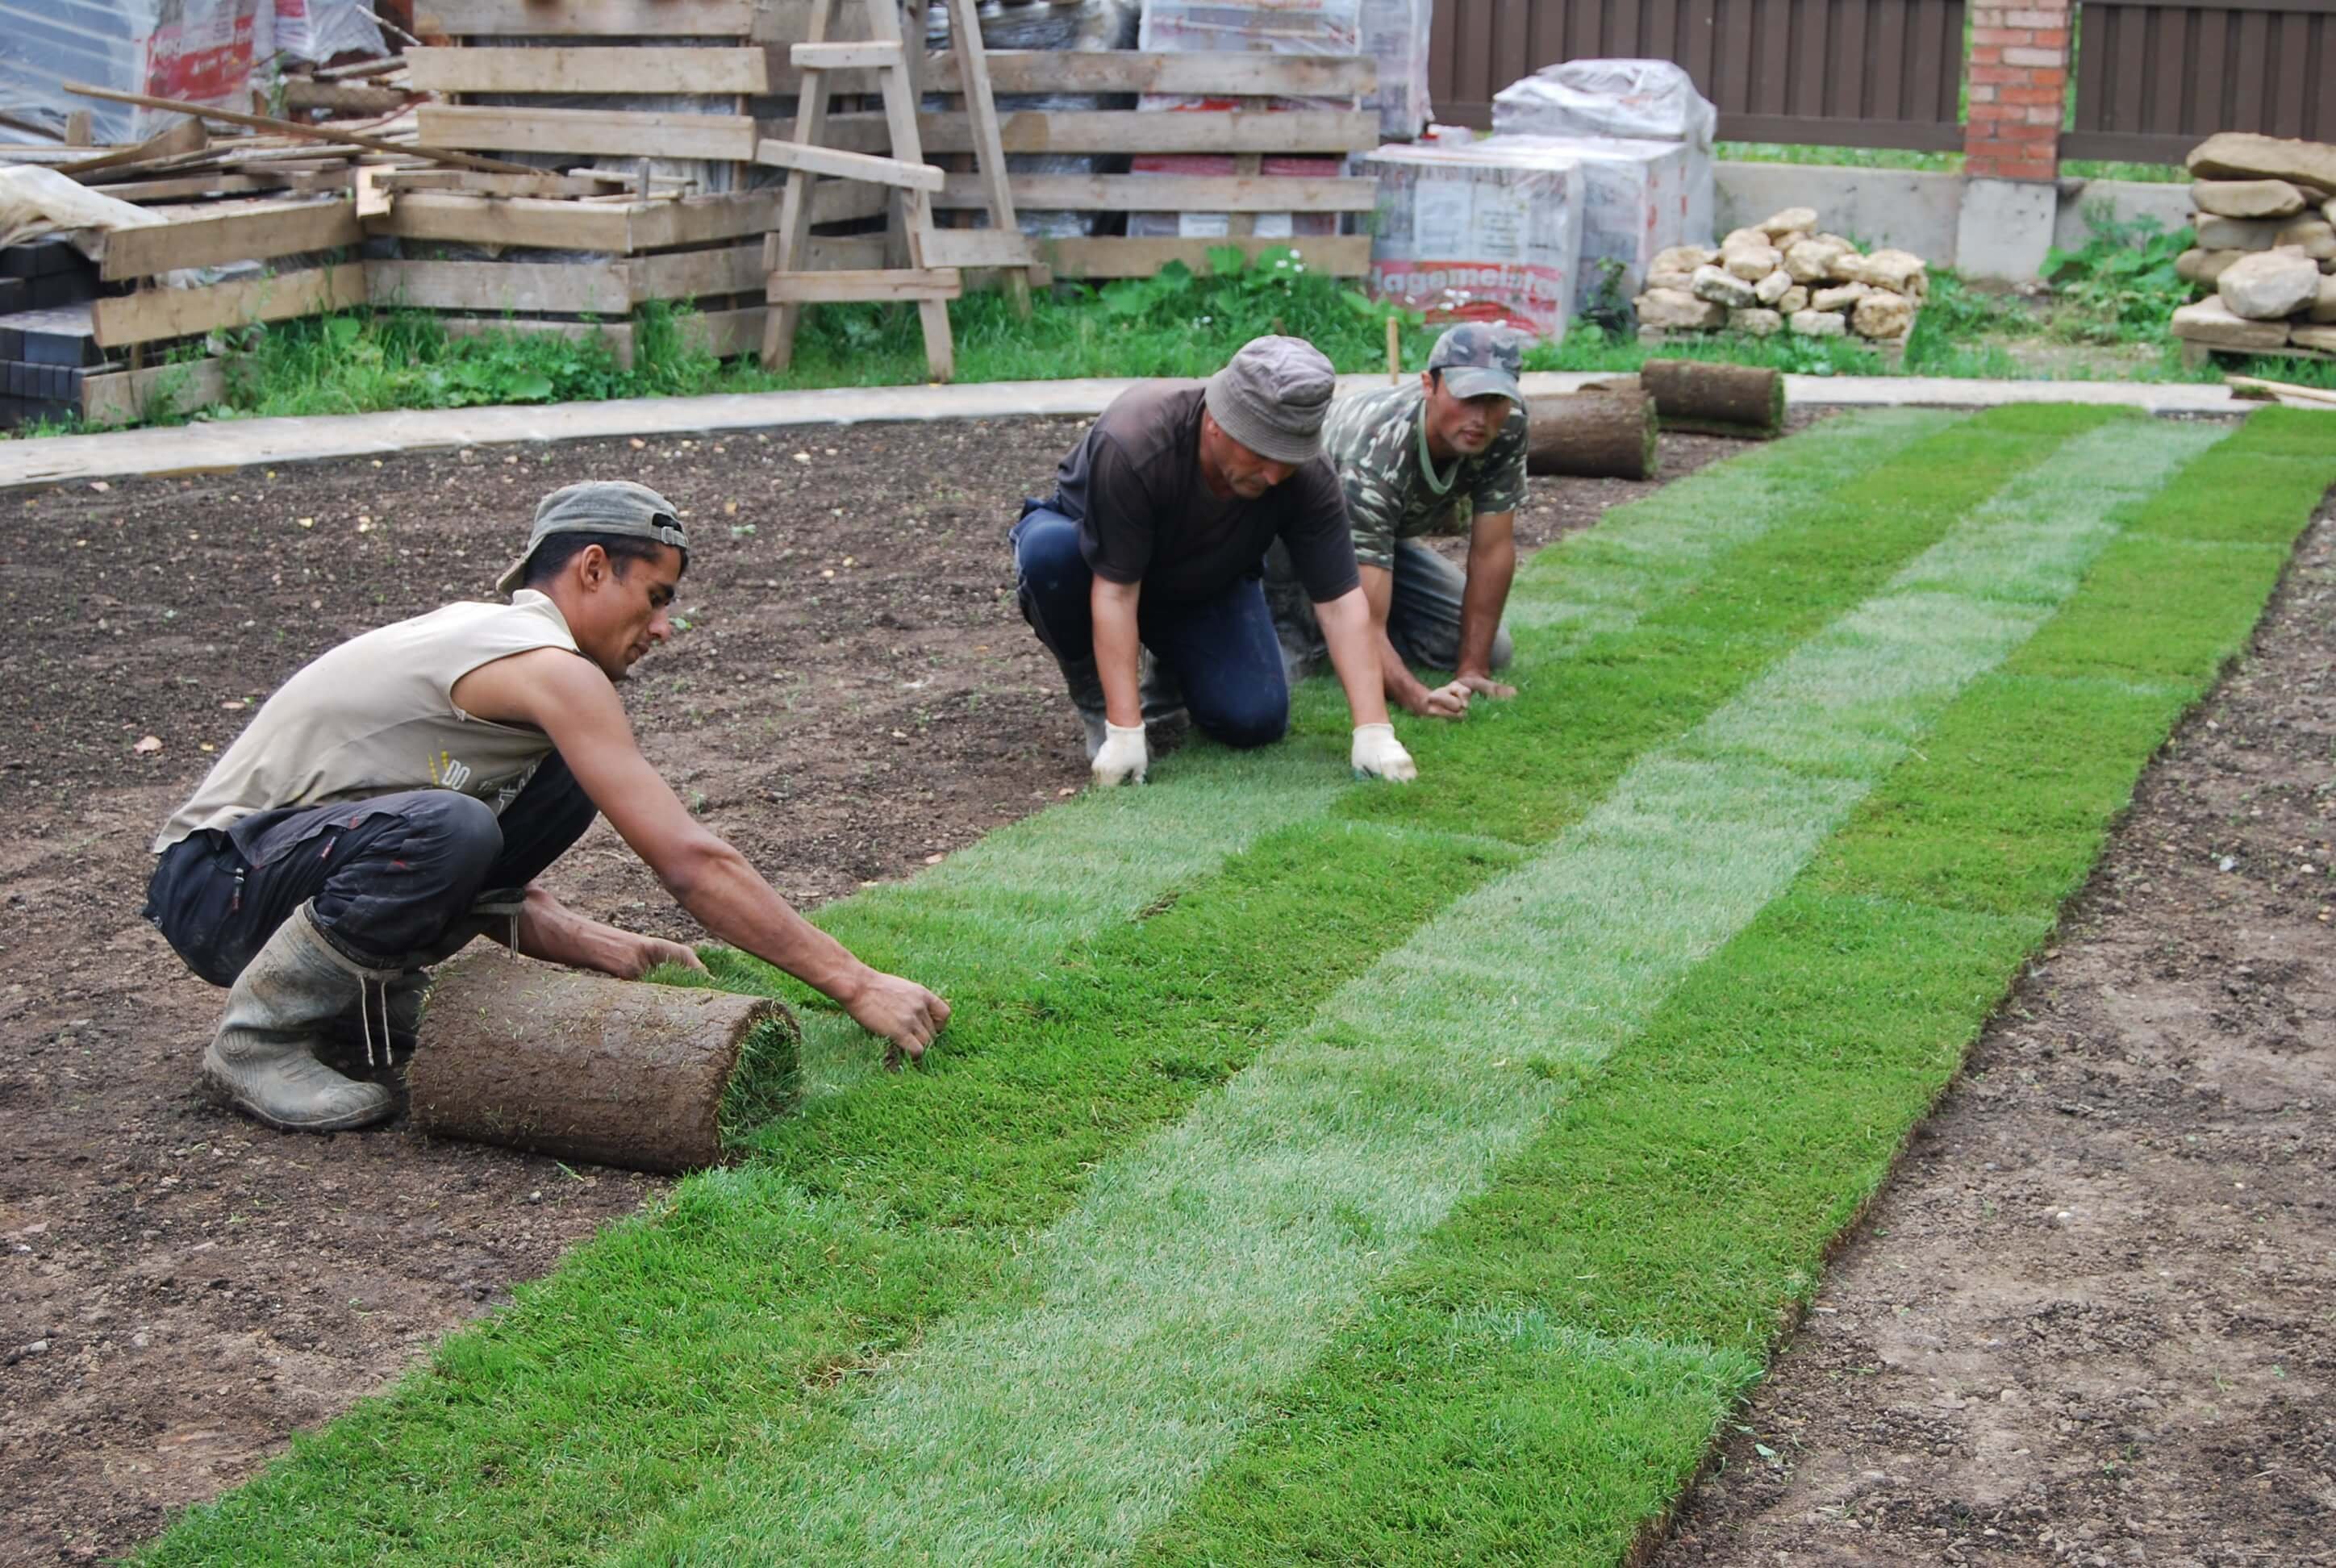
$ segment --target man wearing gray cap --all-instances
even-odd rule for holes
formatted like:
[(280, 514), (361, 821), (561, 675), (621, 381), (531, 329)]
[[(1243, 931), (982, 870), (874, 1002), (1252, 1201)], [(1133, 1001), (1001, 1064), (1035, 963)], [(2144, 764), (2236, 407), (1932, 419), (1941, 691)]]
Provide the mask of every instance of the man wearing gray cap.
[(1198, 729), (1230, 746), (1255, 746), (1280, 739), (1289, 726), (1289, 687), (1259, 577), (1268, 546), (1280, 544), (1315, 613), (1356, 722), (1349, 760), (1357, 774), (1406, 781), (1416, 770), (1389, 725), (1338, 482), (1321, 455), (1321, 427), (1335, 384), (1329, 360), (1301, 339), (1272, 336), (1253, 340), (1203, 385), (1137, 387), (1115, 399), (1061, 463), (1052, 501), (1027, 502), (1011, 535), (1022, 612), (1061, 666), (1085, 726), (1093, 777), (1101, 785), (1143, 780), (1149, 762), (1146, 719), (1165, 720), (1172, 682)]
[[(1511, 660), (1510, 640), (1500, 624), (1514, 570), (1514, 512), (1526, 492), (1527, 416), (1518, 378), (1522, 353), (1517, 333), (1485, 323), (1453, 326), (1437, 340), (1418, 384), (1338, 399), (1325, 422), (1325, 444), (1343, 488), (1363, 588), (1371, 610), (1372, 637), (1388, 698), (1416, 716), (1459, 718), (1474, 697), (1507, 698), (1515, 691), (1493, 677)], [(1265, 589), (1293, 678), (1319, 665), (1326, 645), (1309, 598), (1289, 559), (1277, 550), (1269, 557)], [(1465, 573), (1424, 542), (1432, 534), (1465, 534), (1469, 542)], [(1413, 673), (1412, 666), (1455, 673), (1450, 682), (1431, 689)]]
[(529, 956), (632, 979), (666, 961), (697, 967), (688, 948), (601, 924), (568, 909), (533, 881), (601, 813), (706, 930), (821, 989), (894, 1050), (918, 1057), (948, 1019), (948, 1005), (919, 984), (873, 970), (800, 917), (736, 851), (698, 823), (640, 753), (615, 689), (632, 664), (672, 632), (667, 612), (687, 560), (687, 541), (672, 505), (644, 485), (607, 481), (567, 486), (541, 501), (526, 551), (496, 583), (511, 603), (462, 602), (360, 636), (320, 656), (281, 686), (160, 833), (146, 913), (195, 974), (229, 989), (226, 1012), (204, 1059), (205, 1077), (255, 1119), (286, 1131), (334, 1132), (378, 1123), (394, 1108), (386, 1085), (342, 1074), (319, 1056), (362, 1057), (367, 1069), (414, 1046), (428, 967), (484, 933)]

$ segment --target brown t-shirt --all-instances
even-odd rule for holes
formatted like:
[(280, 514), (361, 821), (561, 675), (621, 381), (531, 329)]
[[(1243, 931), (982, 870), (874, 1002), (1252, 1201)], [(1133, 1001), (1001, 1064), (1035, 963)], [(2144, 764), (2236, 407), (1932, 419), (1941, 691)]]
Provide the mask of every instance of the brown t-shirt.
[(1123, 394), (1107, 407), (1060, 464), (1053, 509), (1080, 522), (1082, 554), (1097, 577), (1118, 583), (1142, 583), (1146, 596), (1183, 601), (1210, 599), (1243, 577), (1259, 573), (1265, 552), (1277, 537), (1285, 542), (1299, 579), (1316, 603), (1338, 598), (1360, 583), (1341, 486), (1327, 459), (1317, 456), (1258, 500), (1214, 496), (1201, 476), (1199, 444), (1204, 388), (1193, 385), (1141, 386)]

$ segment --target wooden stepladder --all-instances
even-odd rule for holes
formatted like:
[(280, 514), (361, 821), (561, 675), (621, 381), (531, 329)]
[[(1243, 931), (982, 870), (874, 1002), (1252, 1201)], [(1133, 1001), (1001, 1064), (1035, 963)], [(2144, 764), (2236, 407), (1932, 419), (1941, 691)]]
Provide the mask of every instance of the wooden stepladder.
[[(936, 230), (931, 199), (944, 188), (944, 171), (924, 161), (917, 115), (916, 60), (902, 35), (897, 0), (862, 0), (871, 40), (863, 43), (830, 43), (826, 35), (842, 0), (811, 0), (807, 41), (793, 46), (792, 62), (803, 74), (793, 139), (759, 141), (756, 161), (790, 170), (777, 228), (765, 240), (767, 314), (762, 359), (766, 368), (784, 369), (790, 364), (802, 307), (813, 303), (916, 300), (931, 380), (947, 381), (953, 375), (953, 346), (946, 303), (962, 293), (962, 268), (1007, 268), (1017, 305), (1027, 309), (1028, 281), (1039, 267), (1017, 223), (976, 10), (977, 0), (949, 0), (952, 39), (991, 229)], [(819, 175), (877, 183), (893, 189), (907, 266), (873, 269), (806, 270), (813, 181)], [(892, 152), (883, 157), (822, 146), (836, 70), (871, 68), (879, 73)]]

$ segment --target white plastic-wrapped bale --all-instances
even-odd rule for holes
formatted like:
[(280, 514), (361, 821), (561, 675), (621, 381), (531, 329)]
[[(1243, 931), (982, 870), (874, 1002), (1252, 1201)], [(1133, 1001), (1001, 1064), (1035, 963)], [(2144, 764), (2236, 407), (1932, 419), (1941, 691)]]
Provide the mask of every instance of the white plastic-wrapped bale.
[(1361, 160), (1378, 187), (1370, 284), (1372, 295), (1427, 312), (1431, 321), (1499, 320), (1559, 341), (1573, 311), (1582, 263), (1584, 176), (1578, 161), (1536, 148), (1498, 147), (1485, 142), (1389, 144)]
[[(1363, 0), (1143, 0), (1137, 47), (1162, 53), (1249, 53), (1303, 56), (1345, 56), (1363, 52)], [(1134, 238), (1219, 239), (1231, 235), (1234, 224), (1227, 213), (1137, 210), (1128, 215), (1127, 234)], [(1222, 177), (1235, 174), (1239, 166), (1231, 154), (1138, 154), (1129, 165), (1132, 173)], [(1338, 233), (1337, 213), (1256, 213), (1250, 232), (1280, 239)], [(1343, 157), (1276, 156), (1260, 161), (1260, 174), (1335, 179), (1346, 172)], [(1256, 106), (1245, 99), (1145, 93), (1137, 102), (1143, 112), (1227, 111)], [(1268, 110), (1354, 110), (1358, 100), (1275, 97), (1264, 101)]]
[(1683, 200), (1682, 239), (1702, 241), (1713, 235), (1716, 191), (1712, 151), (1717, 124), (1717, 108), (1698, 93), (1686, 70), (1670, 61), (1577, 59), (1549, 66), (1496, 93), (1492, 112), (1494, 133), (1593, 140), (1612, 139), (1677, 142), (1689, 151), (1681, 170)]
[(1393, 141), (1416, 139), (1432, 118), (1428, 73), (1433, 15), (1432, 0), (1361, 0), (1361, 40), (1363, 52), (1371, 55), (1377, 63), (1377, 85), (1364, 100), (1362, 107), (1377, 111), (1381, 138)]
[(1690, 165), (1704, 155), (1684, 142), (1611, 139), (1601, 140), (1498, 133), (1476, 142), (1476, 150), (1537, 159), (1560, 158), (1578, 161), (1583, 176), (1582, 264), (1584, 279), (1595, 284), (1601, 263), (1611, 259), (1619, 265), (1621, 290), (1632, 295), (1644, 289), (1657, 256), (1665, 250), (1700, 241), (1708, 231), (1691, 231), (1688, 219)]

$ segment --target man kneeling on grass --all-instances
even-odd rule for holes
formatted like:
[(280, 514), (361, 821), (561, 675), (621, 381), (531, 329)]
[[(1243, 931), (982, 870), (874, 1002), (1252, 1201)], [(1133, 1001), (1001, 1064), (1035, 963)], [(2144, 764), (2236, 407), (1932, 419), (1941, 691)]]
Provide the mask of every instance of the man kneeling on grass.
[[(1521, 354), (1516, 334), (1484, 324), (1452, 327), (1437, 340), (1419, 384), (1338, 399), (1325, 422), (1325, 444), (1342, 487), (1371, 623), (1370, 639), (1389, 698), (1417, 716), (1465, 716), (1472, 697), (1508, 698), (1515, 689), (1493, 678), (1511, 659), (1510, 639), (1500, 625), (1514, 570), (1514, 514), (1526, 489), (1527, 416), (1518, 380)], [(1266, 588), (1291, 680), (1319, 667), (1325, 647), (1324, 630), (1289, 557), (1278, 549), (1268, 557)], [(1470, 541), (1465, 573), (1427, 546), (1422, 535), (1465, 532)], [(1448, 683), (1431, 688), (1414, 674), (1412, 666), (1455, 673)]]
[(204, 1076), (252, 1117), (279, 1129), (323, 1133), (369, 1125), (392, 1113), (393, 1091), (327, 1066), (321, 1051), (373, 1065), (413, 1046), (428, 967), (484, 933), (530, 957), (633, 979), (666, 961), (696, 966), (689, 949), (587, 920), (531, 883), (604, 810), (619, 833), (709, 931), (812, 984), (896, 1051), (918, 1057), (949, 1018), (948, 1004), (919, 984), (873, 970), (799, 916), (736, 851), (697, 823), (638, 750), (614, 684), (672, 628), (667, 613), (687, 560), (686, 538), (669, 502), (638, 483), (569, 485), (543, 498), (525, 554), (496, 584), (511, 603), (461, 602), (355, 638), (306, 666), (276, 692), (159, 836), (146, 914), (195, 973), (229, 990), (224, 1017), (204, 1058)]
[(1358, 774), (1409, 781), (1416, 769), (1389, 724), (1338, 482), (1321, 455), (1320, 428), (1335, 385), (1330, 363), (1303, 339), (1270, 336), (1251, 341), (1205, 385), (1137, 387), (1114, 400), (1061, 463), (1053, 500), (1027, 502), (1011, 535), (1022, 612), (1061, 666), (1085, 727), (1094, 781), (1105, 786), (1144, 779), (1149, 760), (1146, 721), (1171, 730), (1187, 709), (1195, 726), (1228, 746), (1251, 747), (1280, 740), (1289, 726), (1290, 692), (1259, 578), (1269, 544), (1285, 548), (1299, 590), (1310, 599), (1355, 720), (1350, 761)]

